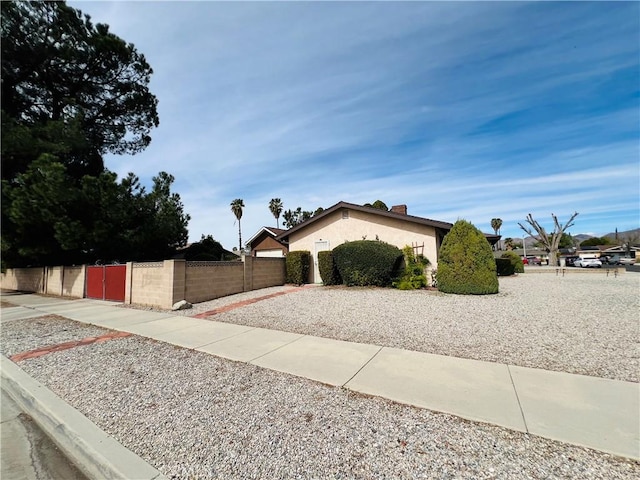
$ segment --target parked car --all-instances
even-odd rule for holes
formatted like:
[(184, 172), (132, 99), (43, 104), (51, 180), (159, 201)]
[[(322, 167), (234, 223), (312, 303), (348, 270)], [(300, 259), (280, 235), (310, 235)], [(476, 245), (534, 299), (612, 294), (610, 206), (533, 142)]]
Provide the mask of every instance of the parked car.
[(632, 257), (620, 257), (619, 260), (619, 264), (622, 265), (633, 265), (636, 263), (636, 259)]
[(578, 259), (574, 261), (574, 266), (578, 267), (587, 268), (598, 268), (602, 267), (602, 263), (599, 259), (595, 258), (578, 258)]
[(612, 265), (631, 265), (635, 264), (635, 258), (631, 257), (622, 257), (617, 254), (612, 255), (608, 255), (602, 256), (600, 258), (603, 264)]
[(524, 265), (528, 265), (529, 263), (527, 258), (526, 257), (522, 257), (523, 266)]
[(529, 265), (541, 265), (541, 263), (542, 263), (540, 258), (535, 256), (527, 256), (527, 260)]
[(565, 264), (567, 267), (571, 267), (575, 266), (574, 263), (574, 262), (580, 258), (579, 256), (568, 256), (563, 258), (565, 258)]

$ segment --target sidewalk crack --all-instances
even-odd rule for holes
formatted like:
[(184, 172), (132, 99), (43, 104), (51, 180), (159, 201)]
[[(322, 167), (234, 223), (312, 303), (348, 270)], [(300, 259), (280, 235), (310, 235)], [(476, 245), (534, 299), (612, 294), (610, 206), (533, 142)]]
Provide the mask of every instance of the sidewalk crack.
[(510, 378), (513, 388), (518, 404), (521, 414), (523, 421), (525, 427), (526, 433), (530, 433), (528, 427), (524, 412), (523, 410), (515, 384), (509, 365), (506, 365), (509, 373)]
[(385, 347), (381, 346), (379, 348), (373, 356), (361, 367), (355, 372), (353, 376), (349, 378), (346, 382), (342, 384), (342, 387), (344, 387), (351, 381), (372, 361), (380, 352), (380, 351)]

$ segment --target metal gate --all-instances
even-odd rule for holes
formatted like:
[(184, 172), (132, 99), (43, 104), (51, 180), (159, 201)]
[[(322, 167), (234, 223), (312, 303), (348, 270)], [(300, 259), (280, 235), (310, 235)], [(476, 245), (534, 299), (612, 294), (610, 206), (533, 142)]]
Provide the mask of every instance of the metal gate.
[(126, 265), (110, 265), (108, 266), (91, 266), (87, 267), (86, 282), (86, 297), (97, 299), (124, 302), (125, 297)]

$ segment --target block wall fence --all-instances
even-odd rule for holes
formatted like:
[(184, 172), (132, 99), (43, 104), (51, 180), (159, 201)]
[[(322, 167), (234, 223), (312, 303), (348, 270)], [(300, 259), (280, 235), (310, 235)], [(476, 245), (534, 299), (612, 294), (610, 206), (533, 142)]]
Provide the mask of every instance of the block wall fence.
[[(156, 262), (130, 262), (126, 264), (125, 295), (124, 303), (169, 308), (175, 303), (184, 299), (191, 303), (197, 303), (237, 293), (285, 284), (285, 258), (254, 257), (246, 256), (241, 261), (223, 262), (196, 262), (181, 260), (168, 260)], [(46, 267), (9, 269), (0, 275), (0, 284), (3, 289), (16, 290), (79, 298), (84, 297), (86, 292), (86, 266), (56, 266)]]

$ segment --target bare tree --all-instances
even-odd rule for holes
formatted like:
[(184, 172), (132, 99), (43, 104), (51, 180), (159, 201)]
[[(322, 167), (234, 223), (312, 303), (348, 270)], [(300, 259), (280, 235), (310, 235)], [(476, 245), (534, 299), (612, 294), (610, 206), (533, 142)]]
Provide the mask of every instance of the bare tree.
[[(545, 229), (533, 218), (531, 214), (528, 214), (526, 221), (531, 227), (527, 227), (520, 223), (518, 223), (521, 229), (531, 236), (535, 238), (542, 244), (549, 254), (549, 265), (556, 266), (557, 264), (557, 254), (560, 241), (564, 232), (573, 225), (573, 221), (578, 214), (578, 212), (574, 212), (568, 221), (563, 225), (561, 225), (557, 217), (553, 214), (551, 214), (554, 222), (554, 231), (551, 233), (547, 233)], [(533, 233), (534, 229), (537, 235)]]

